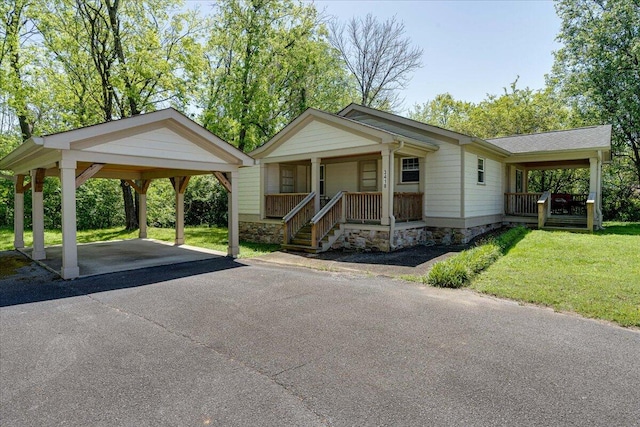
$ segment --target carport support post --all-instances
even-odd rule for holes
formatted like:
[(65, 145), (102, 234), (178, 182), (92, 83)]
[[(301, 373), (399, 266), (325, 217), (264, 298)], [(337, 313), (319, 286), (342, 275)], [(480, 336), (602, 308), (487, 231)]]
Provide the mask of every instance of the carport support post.
[(32, 221), (33, 243), (32, 258), (35, 260), (41, 260), (46, 259), (44, 240), (44, 220), (43, 195), (44, 169), (31, 170), (32, 194)]
[(181, 177), (176, 177), (171, 179), (174, 187), (176, 197), (175, 230), (176, 234), (175, 241), (176, 246), (184, 244), (184, 195), (190, 176), (183, 176)]
[(77, 252), (76, 210), (76, 161), (64, 160), (59, 162), (61, 186), (62, 190), (62, 263), (61, 276), (65, 279), (71, 279), (79, 276), (79, 272)]
[(139, 193), (139, 234), (138, 238), (147, 238), (147, 210), (146, 193)]
[(239, 254), (239, 224), (238, 201), (238, 179), (239, 171), (233, 171), (229, 174), (231, 178), (231, 190), (228, 199), (228, 256), (236, 258)]
[(15, 183), (14, 206), (14, 248), (19, 249), (24, 247), (24, 175), (17, 175)]

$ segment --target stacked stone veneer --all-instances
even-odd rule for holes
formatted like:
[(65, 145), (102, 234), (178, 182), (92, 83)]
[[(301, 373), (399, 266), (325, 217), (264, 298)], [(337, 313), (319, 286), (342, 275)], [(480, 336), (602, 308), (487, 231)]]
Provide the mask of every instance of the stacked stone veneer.
[[(502, 223), (496, 223), (464, 229), (433, 227), (395, 228), (391, 241), (388, 230), (379, 230), (380, 226), (370, 228), (366, 227), (356, 228), (352, 226), (345, 228), (342, 234), (332, 246), (332, 249), (342, 249), (386, 252), (419, 245), (425, 245), (442, 244), (446, 245), (467, 243), (477, 236), (502, 227)], [(281, 223), (273, 222), (239, 222), (240, 238), (243, 240), (262, 243), (273, 243), (280, 244), (283, 240), (283, 228)]]
[(261, 243), (281, 244), (283, 242), (284, 232), (282, 223), (278, 222), (245, 222), (241, 221), (239, 224), (239, 236), (241, 240), (252, 242)]

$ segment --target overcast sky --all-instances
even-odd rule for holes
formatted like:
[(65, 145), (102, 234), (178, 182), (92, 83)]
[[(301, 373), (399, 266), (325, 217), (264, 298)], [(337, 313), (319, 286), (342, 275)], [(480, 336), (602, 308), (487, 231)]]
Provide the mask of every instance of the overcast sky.
[[(560, 46), (554, 41), (560, 27), (560, 21), (556, 15), (553, 2), (549, 0), (493, 1), (470, 0), (466, 1), (445, 0), (441, 1), (343, 0), (313, 0), (318, 9), (345, 22), (353, 16), (363, 16), (370, 13), (382, 20), (396, 15), (397, 19), (405, 24), (407, 37), (424, 50), (423, 67), (415, 73), (407, 89), (402, 93), (405, 111), (416, 103), (422, 103), (441, 93), (450, 92), (456, 99), (477, 102), (485, 98), (487, 94), (499, 94), (520, 75), (518, 87), (537, 89), (544, 87), (544, 75), (550, 72), (553, 61), (552, 52)], [(203, 12), (210, 10), (210, 1), (187, 1), (189, 5), (198, 4)]]

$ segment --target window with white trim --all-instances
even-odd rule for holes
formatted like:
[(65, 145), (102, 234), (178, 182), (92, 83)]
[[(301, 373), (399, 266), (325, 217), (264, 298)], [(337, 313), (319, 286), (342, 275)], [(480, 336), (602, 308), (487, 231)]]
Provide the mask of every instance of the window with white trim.
[(485, 159), (483, 158), (478, 158), (477, 167), (477, 183), (480, 184), (484, 184), (485, 182)]
[(411, 158), (401, 158), (401, 183), (412, 183), (419, 182), (419, 160), (416, 156)]

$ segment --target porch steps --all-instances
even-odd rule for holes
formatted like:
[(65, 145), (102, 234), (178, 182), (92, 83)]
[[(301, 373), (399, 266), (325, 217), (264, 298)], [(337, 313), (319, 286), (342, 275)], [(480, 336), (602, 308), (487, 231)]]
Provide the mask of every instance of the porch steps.
[(541, 229), (547, 231), (562, 231), (578, 233), (590, 233), (589, 229), (585, 227), (583, 228), (563, 226), (546, 226)]
[(330, 249), (333, 244), (342, 233), (342, 229), (338, 223), (332, 229), (320, 242), (318, 248), (312, 247), (311, 236), (311, 225), (306, 225), (295, 235), (290, 244), (286, 244), (282, 245), (283, 249), (300, 252), (315, 253), (324, 252)]
[(582, 232), (588, 232), (587, 224), (587, 220), (585, 217), (577, 216), (555, 216), (551, 215), (547, 220), (543, 229), (551, 231), (559, 231)]

